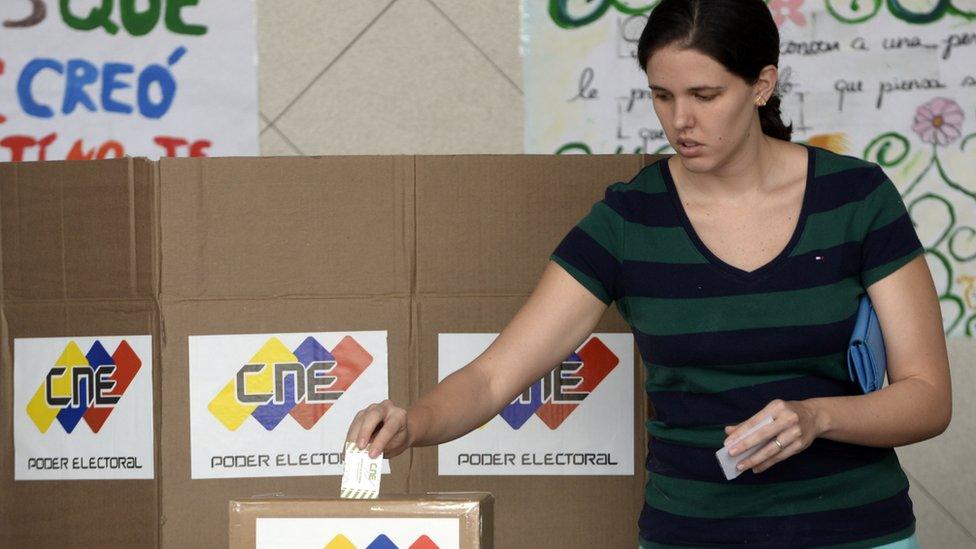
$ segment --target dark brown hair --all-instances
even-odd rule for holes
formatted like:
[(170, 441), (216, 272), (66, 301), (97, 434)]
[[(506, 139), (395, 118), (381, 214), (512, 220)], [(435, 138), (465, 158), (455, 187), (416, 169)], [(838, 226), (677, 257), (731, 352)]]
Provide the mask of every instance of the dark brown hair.
[[(730, 72), (737, 75), (751, 85), (757, 81), (760, 71), (767, 65), (778, 66), (780, 43), (778, 29), (764, 0), (662, 0), (652, 11), (638, 43), (637, 57), (641, 70), (646, 70), (648, 60), (657, 50), (673, 44), (680, 48), (696, 50), (720, 63)], [(772, 137), (789, 141), (792, 133), (792, 124), (788, 126), (782, 122), (780, 110), (780, 97), (774, 94), (758, 109), (763, 133)]]

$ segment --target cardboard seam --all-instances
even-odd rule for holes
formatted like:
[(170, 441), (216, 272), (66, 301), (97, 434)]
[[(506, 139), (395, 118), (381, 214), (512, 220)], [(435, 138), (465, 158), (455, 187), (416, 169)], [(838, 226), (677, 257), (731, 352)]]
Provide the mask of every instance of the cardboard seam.
[[(3, 448), (0, 452), (0, 470), (3, 474), (0, 483), (13, 482), (15, 463), (15, 443), (13, 431), (14, 388), (13, 381), (12, 342), (9, 337), (9, 328), (6, 315), (5, 305), (0, 298), (0, 345), (0, 381), (3, 385), (0, 389), (0, 419), (3, 423), (2, 431), (10, 433), (11, 439), (2, 443)], [(10, 514), (8, 510), (10, 496), (5, 489), (0, 496), (0, 516), (4, 517), (4, 522), (9, 521)], [(7, 546), (9, 542), (4, 536), (9, 536), (9, 540), (13, 539), (14, 524), (4, 523), (3, 531), (0, 535), (0, 545)], [(7, 458), (8, 452), (12, 459), (8, 462)]]
[[(410, 240), (411, 240), (410, 259), (410, 302), (408, 324), (408, 339), (410, 363), (408, 367), (408, 407), (419, 399), (419, 378), (420, 374), (419, 359), (419, 333), (415, 326), (419, 326), (419, 311), (417, 305), (417, 242), (418, 238), (417, 221), (418, 184), (417, 177), (417, 157), (415, 154), (412, 158), (412, 209), (411, 213), (412, 221)], [(413, 478), (417, 453), (415, 448), (409, 448), (408, 466), (406, 478), (406, 493), (412, 493), (413, 487)]]
[(130, 291), (134, 294), (138, 294), (137, 279), (137, 252), (135, 214), (136, 205), (135, 196), (135, 159), (128, 158), (127, 166), (128, 219), (129, 229), (129, 262), (130, 274), (129, 272)]
[(63, 299), (59, 298), (20, 298), (4, 299), (4, 303), (15, 305), (39, 305), (62, 304), (70, 305), (77, 304), (118, 303), (143, 303), (155, 301), (152, 296), (145, 296), (143, 297), (105, 297), (67, 298)]
[[(5, 294), (5, 277), (6, 271), (4, 267), (3, 240), (4, 239), (0, 238), (0, 304), (2, 304)], [(13, 176), (13, 188), (16, 189), (18, 180), (17, 169), (18, 163), (11, 163), (9, 168), (12, 172)], [(0, 230), (2, 230), (3, 224), (2, 208), (3, 202), (2, 198), (3, 196), (2, 188), (0, 188)], [(0, 181), (0, 185), (2, 185), (3, 181)], [(9, 187), (10, 183), (7, 184)]]
[(23, 278), (21, 268), (21, 263), (19, 260), (23, 248), (22, 243), (22, 233), (19, 224), (21, 207), (21, 199), (19, 175), (16, 175), (17, 169), (15, 163), (15, 180), (18, 184), (14, 186), (13, 191), (15, 194), (15, 205), (13, 209), (18, 213), (13, 221), (18, 224), (14, 225), (16, 232), (15, 260), (14, 263), (16, 267), (15, 274), (16, 278), (15, 287), (19, 287)]
[(295, 294), (275, 296), (232, 296), (210, 297), (175, 297), (160, 294), (158, 300), (170, 304), (182, 303), (235, 302), (242, 301), (246, 302), (279, 301), (337, 300), (346, 300), (353, 299), (357, 300), (394, 299), (408, 299), (412, 296), (408, 293), (392, 293), (388, 294), (369, 294), (359, 295), (355, 294), (324, 296)]
[(430, 298), (526, 298), (531, 295), (531, 290), (523, 293), (484, 293), (462, 292), (452, 293), (454, 292), (440, 292), (420, 293), (417, 297)]
[[(4, 295), (6, 272), (3, 268), (3, 257), (2, 238), (0, 238), (0, 425), (0, 433), (10, 433), (10, 440), (0, 440), (0, 483), (6, 483), (14, 474), (8, 475), (7, 453), (14, 454), (13, 425), (13, 369), (11, 357), (12, 351), (7, 353), (7, 344), (10, 340), (7, 325)], [(11, 546), (10, 535), (14, 527), (9, 522), (11, 516), (7, 509), (9, 497), (4, 489), (0, 494), (0, 526), (0, 546)], [(13, 172), (13, 188), (17, 189), (17, 163), (12, 163), (6, 168)], [(0, 214), (0, 227), (3, 226), (2, 214)], [(2, 206), (2, 192), (0, 192), (0, 206)], [(15, 458), (10, 465), (12, 469)], [(4, 208), (0, 207), (0, 213)]]
[(154, 410), (153, 422), (154, 430), (154, 466), (156, 486), (156, 549), (161, 549), (163, 545), (163, 527), (165, 523), (165, 517), (163, 513), (162, 450), (163, 418), (163, 402), (162, 395), (163, 377), (162, 350), (165, 340), (165, 324), (160, 302), (162, 257), (161, 233), (162, 229), (161, 216), (161, 201), (160, 178), (161, 162), (150, 162), (149, 179), (152, 203), (149, 209), (152, 223), (150, 266), (151, 293), (154, 313), (153, 321), (156, 325), (153, 344), (153, 357), (157, 365), (153, 370), (153, 387)]
[(62, 286), (62, 297), (65, 301), (68, 295), (67, 290), (66, 259), (66, 250), (64, 226), (64, 180), (63, 163), (59, 168), (59, 183), (58, 187), (59, 191), (59, 222), (60, 240), (61, 262)]
[[(11, 440), (0, 440), (0, 474), (0, 483), (5, 483), (7, 478), (7, 452), (14, 453), (13, 426), (13, 371), (12, 362), (6, 350), (6, 345), (9, 340), (6, 317), (4, 296), (5, 276), (6, 272), (3, 268), (3, 255), (2, 238), (0, 238), (0, 425), (0, 433), (10, 433)], [(10, 544), (7, 535), (14, 529), (9, 522), (10, 513), (6, 510), (8, 505), (6, 491), (0, 494), (0, 513), (2, 528), (0, 532), (0, 546), (6, 546)], [(17, 163), (11, 163), (8, 168), (12, 172), (14, 183), (13, 188), (17, 189)], [(0, 227), (3, 226), (2, 210), (2, 192), (0, 192)], [(6, 408), (9, 401), (10, 409)]]

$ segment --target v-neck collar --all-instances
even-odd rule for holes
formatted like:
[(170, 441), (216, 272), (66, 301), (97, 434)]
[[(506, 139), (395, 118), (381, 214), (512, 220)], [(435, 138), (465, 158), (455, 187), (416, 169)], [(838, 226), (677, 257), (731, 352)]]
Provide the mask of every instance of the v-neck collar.
[(767, 263), (749, 272), (727, 263), (718, 257), (704, 244), (691, 222), (678, 194), (670, 169), (667, 157), (660, 161), (662, 176), (670, 197), (685, 231), (700, 253), (708, 260), (711, 265), (741, 281), (752, 282), (765, 277), (787, 258), (795, 247), (804, 229), (814, 189), (815, 157), (815, 149), (811, 146), (802, 144), (807, 150), (807, 168), (804, 192), (801, 208), (792, 236), (781, 252)]

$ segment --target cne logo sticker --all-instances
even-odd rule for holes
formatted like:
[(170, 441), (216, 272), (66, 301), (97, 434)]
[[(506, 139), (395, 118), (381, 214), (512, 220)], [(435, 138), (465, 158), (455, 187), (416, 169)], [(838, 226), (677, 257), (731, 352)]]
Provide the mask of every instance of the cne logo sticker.
[(597, 337), (592, 337), (587, 343), (517, 397), (498, 414), (514, 429), (518, 430), (535, 414), (551, 429), (556, 430), (569, 416), (597, 387), (620, 362), (619, 358)]
[(99, 432), (141, 368), (142, 362), (127, 341), (123, 339), (110, 355), (100, 341), (96, 339), (87, 352), (83, 352), (74, 340), (69, 341), (26, 406), (27, 415), (41, 433), (46, 433), (56, 419), (67, 434), (73, 432), (81, 420), (85, 421), (93, 433)]
[(153, 370), (152, 335), (98, 335), (39, 338), (13, 338), (13, 400), (14, 480), (57, 480), (154, 479)]
[[(519, 394), (493, 418), (464, 436), (438, 446), (438, 475), (478, 476), (495, 475), (633, 475), (634, 459), (634, 399), (636, 370), (633, 333), (600, 333), (591, 335), (576, 350)], [(438, 377), (443, 379), (462, 368), (483, 353), (496, 338), (497, 334), (442, 334), (438, 335)]]
[[(188, 336), (191, 445), (191, 479), (279, 476), (341, 475), (343, 471), (342, 441), (356, 413), (370, 403), (388, 398), (387, 335), (386, 331), (347, 331), (337, 332), (262, 333)], [(390, 465), (383, 462), (384, 473)]]
[(207, 408), (229, 431), (236, 431), (250, 416), (268, 431), (274, 430), (287, 415), (306, 430), (310, 430), (368, 367), (374, 359), (353, 337), (346, 336), (330, 351), (315, 338), (308, 336), (292, 351), (277, 337), (271, 337), (263, 345), (208, 404)]

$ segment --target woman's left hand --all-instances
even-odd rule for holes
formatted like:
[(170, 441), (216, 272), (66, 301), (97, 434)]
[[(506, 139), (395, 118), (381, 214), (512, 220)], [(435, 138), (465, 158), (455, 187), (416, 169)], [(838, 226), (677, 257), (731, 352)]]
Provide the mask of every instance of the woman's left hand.
[(759, 473), (788, 458), (806, 449), (821, 434), (816, 409), (806, 401), (785, 401), (778, 399), (771, 402), (760, 411), (743, 423), (725, 427), (726, 436), (725, 445), (734, 440), (769, 416), (773, 417), (773, 422), (730, 447), (729, 452), (733, 457), (752, 447), (765, 441), (769, 442), (737, 466), (740, 471), (751, 467), (754, 473)]

